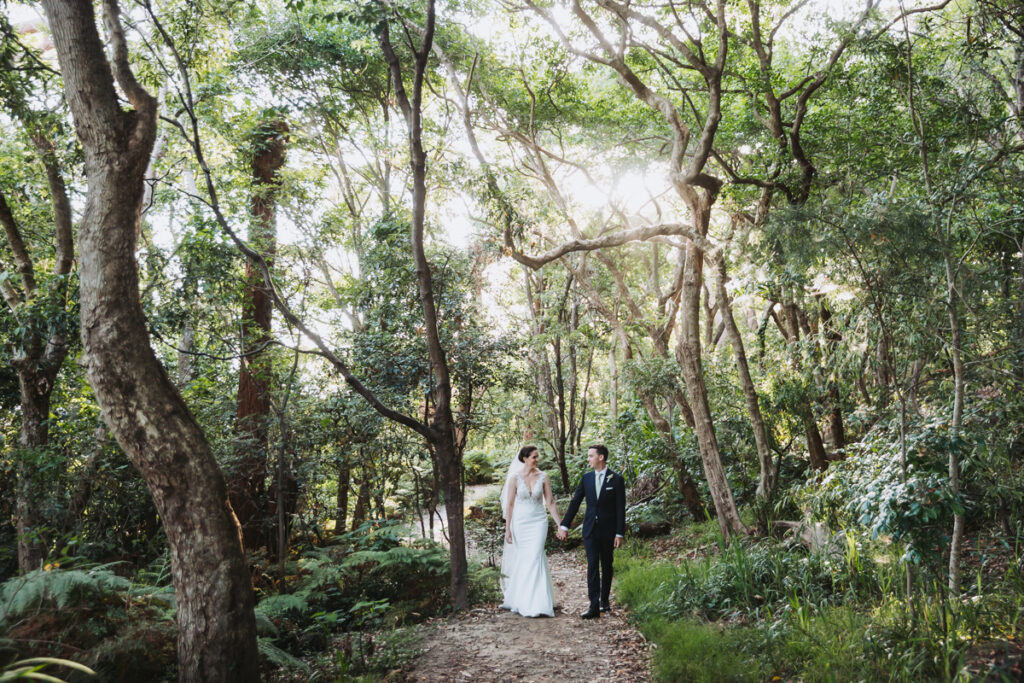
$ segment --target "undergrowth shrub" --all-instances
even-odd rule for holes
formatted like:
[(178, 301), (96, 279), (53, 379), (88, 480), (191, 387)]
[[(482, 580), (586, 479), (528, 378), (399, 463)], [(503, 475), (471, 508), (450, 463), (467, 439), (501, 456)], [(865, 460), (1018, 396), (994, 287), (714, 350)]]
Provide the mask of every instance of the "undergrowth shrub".
[(129, 580), (114, 573), (111, 569), (112, 565), (101, 565), (85, 569), (64, 569), (48, 570), (40, 569), (9, 580), (0, 587), (0, 624), (10, 625), (13, 620), (31, 613), (49, 609), (61, 609), (101, 602), (107, 597), (114, 597), (127, 592), (131, 585)]
[[(176, 628), (173, 622), (173, 594), (169, 586), (142, 583), (114, 573), (115, 564), (91, 566), (80, 562), (78, 566), (68, 568), (52, 567), (11, 579), (0, 586), (0, 657), (44, 656), (74, 659), (95, 669), (101, 681), (171, 680), (175, 678), (175, 648)], [(86, 680), (80, 671), (68, 674), (68, 681)]]
[(685, 563), (679, 568), (672, 593), (667, 601), (666, 614), (673, 617), (696, 616), (708, 619), (715, 619), (764, 610), (777, 611), (786, 607), (794, 597), (802, 602), (818, 605), (864, 599), (878, 592), (873, 563), (860, 555), (852, 541), (846, 553), (807, 552), (800, 546), (782, 546), (771, 542), (746, 547), (743, 542), (736, 539), (720, 557)]

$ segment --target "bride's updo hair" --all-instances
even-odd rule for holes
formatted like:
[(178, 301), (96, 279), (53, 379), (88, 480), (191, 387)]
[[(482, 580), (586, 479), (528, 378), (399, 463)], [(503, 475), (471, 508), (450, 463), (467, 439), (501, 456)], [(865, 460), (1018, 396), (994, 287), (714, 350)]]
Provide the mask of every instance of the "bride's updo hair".
[(537, 446), (531, 445), (527, 445), (520, 449), (518, 456), (518, 461), (525, 464), (525, 461), (533, 452), (538, 450)]

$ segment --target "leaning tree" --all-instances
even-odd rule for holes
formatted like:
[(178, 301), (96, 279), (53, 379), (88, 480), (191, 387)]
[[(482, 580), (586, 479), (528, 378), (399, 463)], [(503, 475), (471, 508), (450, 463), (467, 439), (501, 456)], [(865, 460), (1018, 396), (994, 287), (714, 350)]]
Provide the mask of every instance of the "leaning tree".
[[(206, 438), (151, 348), (140, 299), (135, 247), (143, 195), (143, 180), (155, 140), (157, 101), (138, 83), (129, 64), (127, 40), (120, 22), (118, 0), (104, 0), (104, 20), (113, 56), (108, 61), (97, 28), (93, 4), (86, 0), (47, 0), (43, 3), (53, 36), (68, 103), (83, 150), (88, 189), (79, 232), (79, 245), (82, 341), (88, 375), (100, 405), (102, 417), (150, 489), (169, 541), (177, 606), (179, 679), (183, 681), (252, 681), (258, 679), (254, 600), (242, 551), (238, 525), (228, 503), (225, 483)], [(114, 79), (132, 107), (122, 106)]]

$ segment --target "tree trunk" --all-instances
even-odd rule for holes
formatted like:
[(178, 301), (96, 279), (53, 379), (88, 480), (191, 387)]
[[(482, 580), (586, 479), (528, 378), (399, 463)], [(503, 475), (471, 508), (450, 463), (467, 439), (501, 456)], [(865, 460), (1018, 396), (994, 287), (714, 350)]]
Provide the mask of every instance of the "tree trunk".
[(118, 83), (134, 108), (123, 111), (96, 27), (92, 3), (85, 0), (45, 0), (44, 5), (55, 44), (64, 85), (84, 154), (88, 193), (79, 232), (81, 326), (86, 369), (101, 408), (102, 417), (149, 487), (170, 544), (172, 577), (177, 603), (179, 681), (254, 681), (259, 679), (253, 596), (241, 547), (238, 524), (228, 504), (226, 486), (205, 437), (151, 349), (139, 296), (135, 246), (136, 227), (140, 216), (144, 174), (154, 140), (156, 102), (135, 80), (128, 64), (127, 44), (118, 20), (116, 0), (105, 0), (106, 20)]
[(555, 369), (556, 404), (555, 408), (554, 433), (555, 454), (560, 474), (563, 490), (570, 490), (570, 485), (566, 462), (566, 445), (567, 441), (566, 420), (566, 403), (565, 396), (566, 390), (563, 372), (560, 329), (552, 340)]
[(3, 297), (20, 323), (20, 347), (13, 355), (11, 366), (18, 377), (21, 408), (19, 450), (16, 455), (15, 513), (19, 571), (24, 572), (40, 568), (48, 546), (46, 523), (54, 524), (57, 520), (46, 520), (42, 511), (42, 492), (50, 489), (39, 477), (40, 467), (48, 457), (50, 404), (55, 381), (67, 355), (67, 337), (64, 323), (52, 318), (53, 313), (32, 304), (49, 295), (53, 301), (63, 301), (60, 312), (67, 312), (67, 284), (73, 257), (73, 232), (70, 203), (53, 144), (40, 129), (37, 117), (26, 109), (14, 108), (28, 131), (46, 172), (54, 219), (54, 279), (49, 292), (41, 296), (37, 286), (35, 268), (20, 228), (4, 196), (0, 193), (0, 220), (22, 284), (22, 294), (18, 294), (9, 282), (5, 282)]
[(612, 344), (609, 350), (609, 368), (610, 378), (609, 403), (610, 421), (617, 432), (618, 404), (618, 371), (616, 357), (615, 343), (614, 338)]
[(347, 462), (342, 461), (338, 466), (338, 477), (336, 501), (335, 530), (335, 534), (343, 534), (346, 530), (346, 526), (351, 470)]
[(876, 349), (876, 382), (879, 387), (879, 394), (878, 401), (880, 410), (884, 410), (889, 405), (890, 399), (890, 387), (892, 380), (890, 372), (889, 352), (889, 348), (887, 336), (884, 330), (880, 330), (878, 342)]
[[(244, 546), (248, 549), (263, 547), (271, 548), (273, 520), (267, 495), (268, 457), (268, 422), (270, 413), (269, 388), (272, 369), (264, 351), (271, 338), (273, 304), (261, 271), (250, 261), (246, 261), (242, 303), (242, 358), (240, 363), (237, 402), (236, 429), (240, 438), (236, 462), (228, 482), (228, 488), (231, 504), (242, 528)], [(252, 227), (250, 231), (250, 246), (264, 257), (267, 267), (271, 269), (276, 246), (275, 195), (279, 183), (278, 172), (285, 162), (285, 147), (288, 125), (277, 118), (261, 123), (251, 137), (255, 149), (252, 161), (253, 187), (251, 201)]]
[(751, 376), (739, 328), (736, 324), (725, 284), (726, 280), (726, 267), (723, 255), (719, 254), (716, 265), (717, 270), (716, 285), (718, 305), (733, 351), (743, 392), (746, 400), (748, 416), (754, 434), (759, 463), (759, 475), (757, 491), (758, 498), (765, 500), (771, 498), (778, 477), (770, 448), (767, 430), (759, 404), (759, 398)]
[(422, 142), (422, 90), (433, 39), (435, 20), (435, 0), (428, 0), (427, 19), (421, 46), (413, 48), (414, 66), (411, 95), (405, 89), (400, 61), (391, 46), (388, 21), (381, 26), (380, 43), (392, 75), (392, 85), (397, 102), (406, 119), (412, 180), (411, 246), (418, 286), (433, 385), (434, 413), (430, 424), (428, 441), (432, 445), (445, 497), (450, 553), (450, 590), (452, 607), (458, 611), (468, 606), (468, 569), (465, 545), (461, 457), (455, 446), (455, 429), (451, 405), (452, 396), (450, 375), (444, 348), (441, 342), (440, 331), (434, 299), (432, 273), (424, 251), (424, 232), (426, 193), (426, 156)]
[(468, 606), (468, 564), (465, 550), (464, 509), (464, 494), (461, 484), (461, 475), (462, 463), (457, 459), (453, 448), (446, 453), (444, 447), (437, 447), (436, 454), (442, 489), (445, 497), (445, 508), (451, 567), (450, 578), (450, 590), (452, 606), (456, 609), (463, 609)]
[[(960, 484), (959, 453), (965, 392), (965, 374), (961, 351), (962, 337), (956, 286), (956, 276), (950, 251), (949, 227), (947, 223), (946, 247), (944, 255), (945, 272), (947, 283), (947, 304), (952, 336), (951, 350), (954, 376), (954, 401), (951, 425), (951, 439), (948, 458), (948, 470), (951, 492), (955, 502), (953, 528), (950, 541), (948, 587), (955, 598), (960, 594), (960, 561), (961, 547), (964, 530), (964, 515), (960, 506)], [(949, 213), (951, 222), (952, 208)]]
[(361, 524), (366, 521), (370, 505), (370, 492), (371, 480), (370, 473), (364, 468), (358, 491), (355, 508), (353, 512), (353, 529), (356, 529)]
[[(703, 375), (700, 335), (700, 301), (704, 254), (691, 240), (687, 245), (685, 270), (682, 294), (681, 331), (677, 348), (695, 424), (695, 430), (707, 480), (722, 534), (727, 540), (734, 533), (745, 533), (745, 528), (740, 519), (729, 483), (722, 464)], [(710, 217), (711, 201), (705, 197), (692, 197), (687, 203), (699, 232), (705, 235)], [(690, 194), (698, 194), (691, 188)]]
[(23, 573), (39, 569), (42, 565), (47, 547), (44, 516), (40, 508), (41, 498), (47, 488), (39, 478), (40, 459), (45, 458), (48, 444), (48, 423), (51, 391), (44, 385), (44, 391), (39, 391), (38, 375), (27, 367), (18, 372), (21, 397), (21, 423), (17, 469), (16, 522), (19, 571)]
[[(842, 408), (842, 403), (838, 380), (833, 378), (828, 380), (828, 395), (830, 407), (828, 419), (833, 449), (838, 450), (844, 449), (846, 442)], [(826, 340), (825, 353), (826, 362), (830, 362), (833, 355), (842, 342), (842, 335), (834, 323), (834, 317), (822, 298), (819, 302), (819, 312), (821, 323), (821, 328)]]
[(683, 499), (685, 505), (692, 518), (699, 523), (707, 518), (707, 509), (699, 494), (697, 487), (693, 479), (678, 453), (677, 444), (672, 434), (671, 424), (665, 419), (657, 408), (652, 397), (646, 396), (641, 399), (655, 427), (670, 444), (674, 452), (673, 467), (675, 471), (677, 487)]
[[(796, 410), (802, 420), (811, 468), (816, 471), (824, 471), (828, 465), (827, 455), (811, 402), (806, 396), (801, 395)], [(804, 330), (808, 330), (810, 326), (801, 323), (801, 314), (798, 306), (791, 301), (783, 305), (784, 317), (786, 321), (786, 325), (780, 325), (780, 329), (790, 348), (790, 356), (793, 367), (800, 371), (802, 365), (798, 350), (795, 346)]]
[(810, 463), (811, 467), (816, 471), (823, 471), (827, 469), (828, 463), (827, 455), (818, 425), (808, 407), (803, 413), (803, 420), (807, 444)]
[(844, 449), (846, 444), (845, 430), (840, 391), (837, 383), (833, 381), (830, 385), (828, 394), (830, 402), (831, 408), (829, 415), (829, 430), (831, 434), (833, 448), (838, 451)]
[(179, 389), (182, 389), (190, 383), (194, 377), (194, 367), (191, 354), (194, 343), (194, 329), (190, 315), (185, 320), (179, 345), (177, 382)]

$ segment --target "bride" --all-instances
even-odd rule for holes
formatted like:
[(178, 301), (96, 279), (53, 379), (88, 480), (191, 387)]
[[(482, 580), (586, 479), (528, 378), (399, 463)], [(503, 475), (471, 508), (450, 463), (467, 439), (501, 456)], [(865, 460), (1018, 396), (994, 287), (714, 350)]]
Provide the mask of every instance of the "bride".
[(539, 452), (535, 446), (524, 446), (511, 464), (507, 481), (501, 495), (502, 507), (506, 521), (506, 534), (501, 573), (501, 587), (505, 598), (501, 607), (526, 617), (553, 616), (553, 590), (544, 546), (548, 530), (547, 511), (556, 521), (560, 520), (548, 477), (538, 468)]

